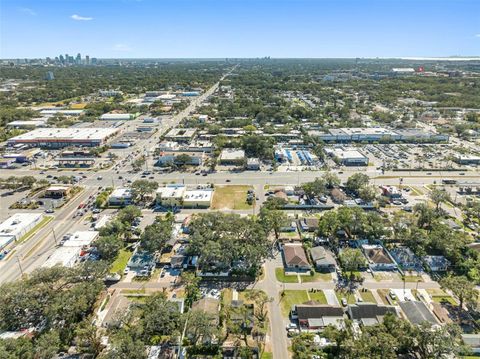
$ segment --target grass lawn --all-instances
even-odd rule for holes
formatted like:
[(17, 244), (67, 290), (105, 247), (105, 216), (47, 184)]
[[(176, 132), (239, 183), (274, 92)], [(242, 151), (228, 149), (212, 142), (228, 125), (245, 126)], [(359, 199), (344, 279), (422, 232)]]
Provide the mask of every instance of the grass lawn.
[(284, 296), (280, 298), (281, 307), (283, 316), (288, 317), (289, 313), (293, 304), (301, 304), (309, 300), (308, 296), (307, 291), (303, 290), (284, 290)]
[(305, 275), (301, 276), (301, 280), (306, 283), (309, 282), (317, 282), (319, 281), (328, 282), (332, 280), (332, 277), (330, 273), (322, 273), (314, 272), (314, 276), (308, 275), (309, 276)]
[(364, 302), (378, 303), (377, 302), (375, 299), (375, 298), (370, 290), (366, 291), (367, 292), (360, 291), (360, 295)]
[(114, 273), (118, 273), (122, 275), (125, 268), (126, 267), (129, 260), (133, 253), (125, 249), (121, 249), (117, 257), (113, 263), (112, 264), (110, 270), (110, 272)]
[(443, 290), (439, 289), (426, 289), (427, 293), (431, 296), (433, 301), (438, 302), (436, 303), (448, 302), (453, 305), (456, 306), (458, 305), (457, 301), (451, 296), (444, 292)]
[(247, 191), (254, 188), (252, 186), (240, 185), (229, 185), (227, 186), (215, 186), (215, 190), (214, 194), (211, 208), (219, 210), (222, 209), (247, 210), (252, 208), (253, 205), (248, 204), (246, 201), (247, 195)]
[(341, 300), (342, 298), (346, 298), (348, 304), (354, 304), (356, 303), (356, 299), (354, 294), (352, 293), (347, 293), (343, 292), (335, 291), (335, 296), (336, 294), (339, 303), (341, 304)]
[(51, 221), (52, 221), (54, 217), (52, 216), (46, 216), (41, 219), (39, 223), (38, 223), (30, 230), (21, 237), (16, 243), (17, 245), (29, 239), (38, 231)]
[(447, 302), (454, 306), (458, 306), (458, 304), (456, 300), (452, 297), (448, 295), (444, 295), (446, 296), (432, 296), (433, 301), (440, 303)]
[(285, 273), (284, 268), (280, 267), (278, 268), (276, 268), (275, 271), (277, 281), (284, 283), (298, 283), (298, 278), (296, 274), (294, 275), (285, 275)]
[(309, 293), (310, 299), (318, 302), (321, 304), (328, 304), (327, 300), (323, 291), (319, 290), (316, 292), (311, 292)]
[(273, 353), (267, 352), (265, 352), (261, 355), (261, 359), (273, 359)]

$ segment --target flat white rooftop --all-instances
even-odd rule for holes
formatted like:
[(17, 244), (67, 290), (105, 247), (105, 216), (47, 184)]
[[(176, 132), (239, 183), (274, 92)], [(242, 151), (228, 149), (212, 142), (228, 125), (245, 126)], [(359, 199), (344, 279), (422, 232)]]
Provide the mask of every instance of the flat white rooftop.
[(101, 141), (115, 134), (120, 130), (109, 128), (39, 128), (9, 139), (8, 141), (14, 142), (31, 141), (33, 142), (50, 141), (54, 140), (58, 142), (63, 140), (72, 142), (79, 141), (89, 141), (87, 140), (96, 141), (94, 140)]
[(186, 190), (185, 187), (159, 187), (156, 192), (158, 197), (159, 195), (162, 199), (171, 198), (181, 198), (184, 194)]
[(131, 189), (127, 188), (117, 188), (110, 194), (109, 198), (124, 198), (131, 197), (132, 195)]
[(94, 231), (78, 231), (73, 233), (72, 237), (65, 242), (63, 246), (66, 247), (80, 247), (89, 245), (98, 237), (99, 233), (100, 232)]
[(244, 158), (245, 156), (245, 151), (240, 149), (223, 149), (220, 155), (220, 160), (239, 160)]
[(185, 202), (210, 202), (214, 191), (210, 190), (186, 190), (184, 194), (183, 198)]
[(100, 116), (101, 121), (102, 120), (129, 120), (133, 118), (133, 115), (131, 114), (104, 114)]
[(16, 213), (0, 224), (0, 237), (17, 237), (23, 234), (27, 228), (32, 227), (36, 223), (43, 217), (43, 213)]

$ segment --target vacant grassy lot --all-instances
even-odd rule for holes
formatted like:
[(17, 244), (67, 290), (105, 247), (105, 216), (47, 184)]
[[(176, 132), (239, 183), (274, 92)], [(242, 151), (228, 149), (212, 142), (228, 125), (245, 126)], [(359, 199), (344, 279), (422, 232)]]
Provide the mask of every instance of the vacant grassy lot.
[(320, 290), (316, 292), (311, 292), (307, 294), (310, 296), (310, 299), (320, 303), (321, 304), (328, 304), (327, 300), (323, 291)]
[(360, 291), (360, 295), (364, 302), (366, 302), (377, 303), (377, 302), (371, 291), (367, 290), (369, 291), (365, 291), (367, 292)]
[(304, 290), (285, 290), (284, 293), (283, 291), (284, 295), (280, 300), (281, 306), (283, 316), (288, 317), (292, 305), (297, 304), (301, 304), (308, 301), (309, 300), (307, 292)]
[(280, 267), (278, 268), (276, 268), (275, 271), (277, 281), (284, 283), (298, 283), (298, 277), (296, 274), (292, 275), (286, 275), (284, 269), (285, 268)]
[(125, 268), (126, 267), (129, 260), (133, 253), (125, 249), (121, 249), (116, 259), (112, 264), (110, 270), (113, 273), (118, 273), (122, 275)]
[(231, 185), (227, 186), (215, 186), (215, 190), (211, 207), (213, 209), (222, 209), (245, 210), (252, 209), (252, 205), (248, 204), (246, 201), (247, 195), (247, 191), (254, 188), (252, 186), (238, 185)]

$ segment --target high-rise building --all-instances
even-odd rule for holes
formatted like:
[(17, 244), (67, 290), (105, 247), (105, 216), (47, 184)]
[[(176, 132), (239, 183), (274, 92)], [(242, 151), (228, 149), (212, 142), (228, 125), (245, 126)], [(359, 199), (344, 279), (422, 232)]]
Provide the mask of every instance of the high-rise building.
[(45, 76), (45, 79), (48, 81), (54, 80), (54, 75), (52, 71), (48, 71)]
[(90, 59), (89, 55), (86, 55), (85, 58), (85, 64), (88, 65), (90, 64)]
[(81, 55), (79, 52), (76, 57), (75, 62), (78, 66), (79, 65), (81, 64)]

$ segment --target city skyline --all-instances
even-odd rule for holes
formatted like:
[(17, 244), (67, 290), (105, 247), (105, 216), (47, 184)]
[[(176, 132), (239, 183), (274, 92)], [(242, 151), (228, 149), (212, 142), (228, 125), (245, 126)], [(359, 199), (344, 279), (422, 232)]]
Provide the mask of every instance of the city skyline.
[(279, 58), (426, 57), (475, 56), (480, 54), (480, 29), (477, 24), (480, 4), (474, 1), (388, 1), (324, 1), (316, 2), (308, 0), (256, 1), (195, 1), (189, 0), (156, 2), (148, 0), (139, 1), (117, 0), (60, 2), (56, 1), (6, 1), (1, 4), (0, 58), (35, 58), (54, 57), (61, 53), (89, 53), (98, 58), (251, 58), (267, 56)]

